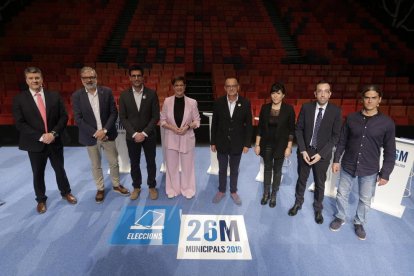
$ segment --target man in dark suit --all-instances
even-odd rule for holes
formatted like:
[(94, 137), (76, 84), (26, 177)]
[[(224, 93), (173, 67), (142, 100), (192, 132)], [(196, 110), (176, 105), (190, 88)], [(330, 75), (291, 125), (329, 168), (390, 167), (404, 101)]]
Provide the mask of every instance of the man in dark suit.
[(115, 141), (117, 135), (117, 131), (115, 124), (118, 114), (111, 89), (107, 87), (97, 86), (97, 73), (92, 67), (83, 67), (80, 72), (81, 80), (84, 86), (72, 94), (72, 103), (75, 121), (79, 130), (79, 142), (87, 147), (88, 154), (91, 162), (93, 174), (97, 189), (95, 200), (98, 203), (102, 203), (105, 197), (104, 188), (104, 178), (101, 165), (101, 148), (105, 152), (109, 165), (111, 178), (114, 191), (124, 196), (129, 196), (129, 191), (120, 184), (118, 157)]
[(154, 200), (158, 198), (158, 192), (156, 188), (156, 165), (155, 161), (156, 151), (156, 125), (159, 120), (160, 113), (158, 97), (155, 91), (144, 86), (143, 69), (136, 65), (129, 67), (129, 77), (132, 87), (122, 93), (119, 100), (119, 114), (121, 122), (126, 131), (126, 140), (131, 166), (131, 173), (134, 189), (131, 194), (130, 198), (134, 200), (138, 198), (141, 191), (142, 177), (140, 167), (141, 148), (143, 148), (146, 160), (148, 176), (147, 183), (149, 187), (150, 198)]
[(233, 77), (226, 77), (224, 89), (228, 94), (216, 100), (214, 107), (211, 130), (211, 151), (217, 152), (217, 156), (219, 165), (219, 190), (213, 199), (213, 203), (218, 203), (225, 196), (227, 181), (227, 166), (230, 165), (230, 191), (232, 199), (237, 205), (241, 205), (241, 200), (237, 192), (237, 185), (239, 166), (242, 153), (247, 153), (251, 146), (252, 126), (251, 106), (249, 101), (238, 94), (240, 87), (237, 78)]
[(47, 198), (44, 174), (48, 158), (56, 174), (56, 179), (62, 198), (72, 204), (76, 204), (77, 200), (71, 193), (70, 185), (65, 172), (64, 165), (63, 145), (61, 139), (61, 135), (67, 123), (68, 118), (63, 101), (59, 94), (44, 90), (42, 86), (43, 82), (42, 74), (40, 69), (35, 67), (29, 67), (24, 70), (27, 85), (29, 88), (18, 95), (14, 98), (13, 107), (13, 113), (17, 129), (20, 133), (19, 140), (19, 149), (23, 150), (28, 152), (33, 174), (34, 188), (36, 197), (38, 213), (43, 213), (47, 211), (46, 202)]
[(287, 212), (291, 216), (295, 216), (300, 209), (304, 201), (304, 193), (306, 188), (306, 184), (311, 168), (312, 168), (315, 185), (314, 200), (313, 204), (316, 224), (323, 224), (323, 218), (322, 214), (325, 183), (326, 179), (326, 173), (330, 163), (333, 148), (338, 141), (342, 123), (341, 110), (336, 106), (328, 102), (331, 95), (331, 89), (330, 84), (324, 81), (320, 81), (316, 86), (316, 90), (314, 93), (316, 101), (304, 104), (301, 109), (297, 123), (295, 132), (298, 146), (298, 179), (296, 185), (296, 191), (295, 195), (296, 199), (294, 206)]

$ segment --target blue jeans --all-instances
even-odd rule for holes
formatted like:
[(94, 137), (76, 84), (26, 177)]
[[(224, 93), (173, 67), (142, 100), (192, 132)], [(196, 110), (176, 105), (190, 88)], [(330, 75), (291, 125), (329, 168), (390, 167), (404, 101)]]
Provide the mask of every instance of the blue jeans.
[(371, 199), (374, 193), (378, 174), (377, 173), (372, 175), (366, 176), (353, 176), (342, 169), (340, 175), (340, 180), (337, 192), (336, 201), (337, 212), (335, 216), (340, 219), (346, 221), (346, 214), (348, 207), (349, 199), (349, 195), (352, 189), (352, 185), (357, 178), (359, 189), (359, 199), (355, 217), (354, 220), (354, 224), (360, 224), (362, 225), (366, 223), (366, 215), (370, 208), (371, 203)]

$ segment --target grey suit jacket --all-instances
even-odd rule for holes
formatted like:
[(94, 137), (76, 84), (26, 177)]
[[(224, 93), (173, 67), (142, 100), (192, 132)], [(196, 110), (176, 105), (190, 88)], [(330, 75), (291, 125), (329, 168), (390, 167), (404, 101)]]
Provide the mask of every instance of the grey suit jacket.
[[(332, 155), (332, 150), (339, 140), (342, 122), (341, 110), (335, 105), (328, 102), (318, 133), (317, 142), (318, 147), (317, 152), (321, 155), (322, 159), (330, 159)], [(313, 133), (315, 116), (316, 102), (306, 103), (301, 108), (295, 131), (299, 152), (308, 151)]]
[(155, 91), (148, 88), (144, 87), (142, 99), (139, 112), (136, 104), (132, 88), (129, 89), (121, 93), (119, 101), (119, 114), (120, 120), (122, 124), (126, 131), (126, 138), (133, 141), (132, 135), (136, 132), (145, 132), (149, 137), (156, 136), (156, 125), (160, 117), (160, 113), (158, 97)]

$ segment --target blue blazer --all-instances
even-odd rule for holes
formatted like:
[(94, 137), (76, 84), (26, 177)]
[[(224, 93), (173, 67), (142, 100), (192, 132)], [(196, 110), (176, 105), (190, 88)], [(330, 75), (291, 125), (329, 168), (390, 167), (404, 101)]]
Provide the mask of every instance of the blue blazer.
[[(81, 88), (72, 94), (72, 106), (74, 115), (74, 119), (79, 129), (79, 143), (88, 146), (96, 145), (97, 141), (93, 136), (97, 130), (97, 123), (85, 88)], [(98, 86), (97, 89), (99, 101), (99, 105), (102, 128), (107, 129), (107, 135), (109, 140), (113, 141), (117, 136), (117, 130), (115, 124), (118, 117), (118, 114), (111, 88), (100, 86)]]

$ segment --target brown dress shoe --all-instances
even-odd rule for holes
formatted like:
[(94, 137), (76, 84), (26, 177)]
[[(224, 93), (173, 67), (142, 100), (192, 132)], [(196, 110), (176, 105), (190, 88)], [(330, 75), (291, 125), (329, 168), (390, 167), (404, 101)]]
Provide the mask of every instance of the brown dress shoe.
[(38, 213), (41, 214), (45, 213), (47, 209), (46, 204), (46, 202), (39, 202), (37, 206), (37, 208), (36, 208)]
[(62, 196), (62, 199), (66, 200), (71, 204), (75, 204), (77, 203), (77, 199), (70, 193), (69, 193), (64, 196)]
[(152, 200), (156, 200), (158, 197), (158, 192), (156, 188), (149, 188), (149, 191), (150, 197)]
[(131, 194), (130, 197), (131, 200), (135, 200), (139, 197), (141, 190), (140, 188), (134, 188), (134, 189)]
[(102, 203), (104, 200), (105, 195), (104, 190), (100, 191), (99, 189), (96, 194), (96, 195), (95, 199), (96, 203)]
[(127, 196), (131, 194), (130, 193), (129, 190), (124, 187), (121, 185), (117, 186), (119, 187), (113, 187), (114, 192), (116, 192), (123, 196)]

